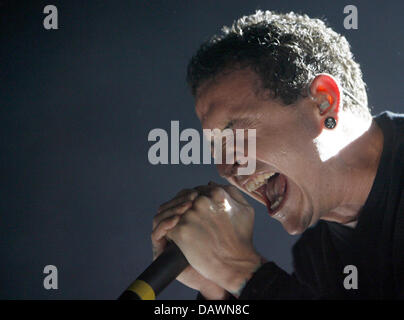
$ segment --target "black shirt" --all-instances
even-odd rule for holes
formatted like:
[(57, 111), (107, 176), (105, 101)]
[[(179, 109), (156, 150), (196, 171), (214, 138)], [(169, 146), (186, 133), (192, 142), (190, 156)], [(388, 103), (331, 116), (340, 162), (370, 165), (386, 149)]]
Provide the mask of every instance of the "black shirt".
[[(404, 299), (404, 115), (395, 114), (390, 112), (384, 112), (374, 118), (384, 134), (383, 150), (374, 183), (367, 200), (361, 211), (355, 229), (333, 222), (319, 221), (315, 226), (306, 230), (292, 248), (294, 272), (290, 275), (272, 262), (266, 263), (255, 272), (242, 291), (239, 299)], [(345, 289), (344, 280), (350, 273), (344, 274), (345, 266), (356, 266), (358, 289)], [(204, 299), (199, 292), (197, 299)]]

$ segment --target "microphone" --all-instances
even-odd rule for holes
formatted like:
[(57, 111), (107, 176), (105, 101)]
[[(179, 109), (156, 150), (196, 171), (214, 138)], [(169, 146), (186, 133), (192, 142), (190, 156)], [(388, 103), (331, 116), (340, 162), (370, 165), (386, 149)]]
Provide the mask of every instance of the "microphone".
[(189, 264), (182, 252), (174, 242), (169, 242), (161, 255), (154, 260), (147, 268), (121, 295), (117, 300), (155, 300), (156, 296), (167, 287), (167, 285), (173, 281)]

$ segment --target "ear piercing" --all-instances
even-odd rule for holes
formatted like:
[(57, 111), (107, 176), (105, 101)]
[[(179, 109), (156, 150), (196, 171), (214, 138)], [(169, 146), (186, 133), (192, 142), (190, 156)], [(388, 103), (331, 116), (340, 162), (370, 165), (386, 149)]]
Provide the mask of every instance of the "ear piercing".
[[(323, 113), (326, 109), (330, 107), (330, 103), (327, 101), (322, 102), (319, 106), (320, 109)], [(307, 94), (309, 98), (313, 101), (317, 101), (317, 99), (311, 95), (310, 88), (310, 86), (308, 86), (307, 89)]]
[(327, 117), (324, 122), (325, 127), (328, 129), (334, 129), (337, 123), (335, 118), (333, 117)]
[(321, 110), (321, 112), (323, 112), (330, 107), (330, 103), (327, 101), (322, 102), (319, 106), (319, 107)]
[[(333, 117), (327, 117), (324, 122), (325, 127), (328, 129), (333, 129), (335, 128), (337, 123), (335, 118)], [(319, 106), (321, 113), (325, 112), (330, 106), (330, 103), (327, 101), (323, 101)], [(309, 93), (309, 97), (313, 100), (315, 101), (317, 99), (313, 98)]]

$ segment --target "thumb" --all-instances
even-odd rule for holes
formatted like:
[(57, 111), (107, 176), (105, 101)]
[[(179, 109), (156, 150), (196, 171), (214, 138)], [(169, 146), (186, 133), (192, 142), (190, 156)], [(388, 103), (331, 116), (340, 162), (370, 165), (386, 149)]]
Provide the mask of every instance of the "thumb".
[(232, 185), (220, 185), (212, 181), (209, 181), (208, 185), (211, 186), (218, 186), (223, 188), (232, 198), (240, 203), (245, 205), (249, 205), (249, 204), (238, 189)]
[(231, 185), (223, 185), (222, 188), (235, 200), (240, 203), (244, 205), (249, 205), (249, 204), (242, 194), (235, 186)]

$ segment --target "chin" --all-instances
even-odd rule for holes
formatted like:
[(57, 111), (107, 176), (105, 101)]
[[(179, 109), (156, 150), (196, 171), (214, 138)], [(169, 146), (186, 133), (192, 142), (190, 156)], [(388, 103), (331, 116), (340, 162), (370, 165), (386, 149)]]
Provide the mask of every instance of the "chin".
[(310, 226), (311, 216), (306, 215), (302, 216), (298, 215), (293, 216), (289, 215), (290, 216), (283, 220), (279, 220), (284, 228), (288, 234), (293, 235), (298, 235), (303, 233)]
[(303, 233), (306, 229), (307, 228), (302, 228), (301, 226), (293, 225), (282, 223), (283, 226), (287, 233), (291, 235), (298, 235)]

